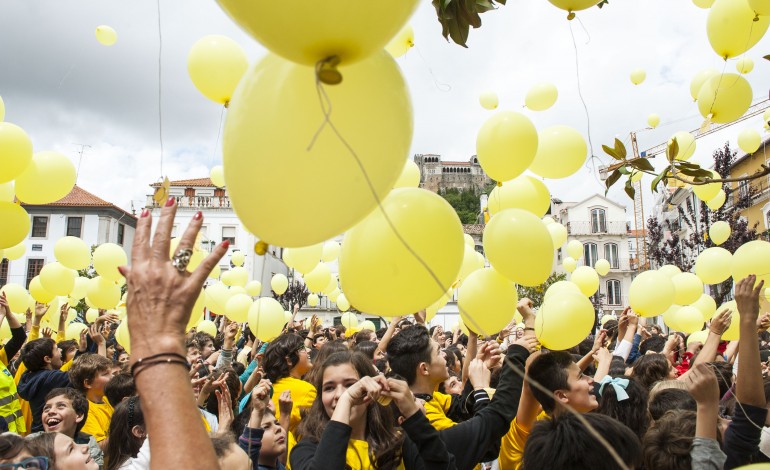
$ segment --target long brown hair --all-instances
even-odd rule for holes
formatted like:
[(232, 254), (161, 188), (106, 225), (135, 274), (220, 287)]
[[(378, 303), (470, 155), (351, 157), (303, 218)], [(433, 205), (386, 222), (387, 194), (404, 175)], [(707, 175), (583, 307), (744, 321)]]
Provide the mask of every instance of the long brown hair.
[[(366, 438), (369, 448), (371, 463), (379, 470), (393, 470), (401, 463), (401, 450), (404, 439), (403, 433), (395, 430), (395, 421), (391, 410), (375, 402), (368, 406), (366, 418)], [(323, 378), (326, 368), (345, 364), (351, 364), (360, 377), (377, 375), (377, 371), (373, 366), (371, 360), (362, 354), (349, 351), (341, 351), (331, 355), (319, 366), (319, 370), (314, 384), (318, 392), (315, 400), (299, 425), (299, 433), (302, 439), (308, 438), (320, 443), (321, 437), (330, 419), (326, 412), (323, 402)]]

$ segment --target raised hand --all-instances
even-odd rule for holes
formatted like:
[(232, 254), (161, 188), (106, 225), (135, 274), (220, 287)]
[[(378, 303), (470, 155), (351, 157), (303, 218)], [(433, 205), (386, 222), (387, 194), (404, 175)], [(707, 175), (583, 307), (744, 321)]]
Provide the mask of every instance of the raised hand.
[(403, 417), (408, 419), (410, 417), (420, 409), (408, 385), (405, 381), (389, 378), (387, 380), (388, 390), (383, 389), (381, 392), (382, 395), (393, 400), (396, 404)]
[(698, 404), (707, 405), (712, 404), (716, 407), (719, 401), (719, 387), (717, 378), (714, 372), (708, 365), (704, 363), (696, 366), (691, 370), (685, 379), (688, 390)]
[(756, 276), (752, 274), (738, 282), (735, 291), (735, 298), (740, 316), (742, 322), (750, 322), (755, 325), (759, 312), (759, 297), (761, 292), (763, 292), (764, 281), (760, 281), (755, 288)]
[(470, 362), (468, 366), (468, 377), (475, 391), (476, 390), (489, 387), (491, 378), (491, 372), (489, 368), (487, 368), (483, 361), (477, 357)]
[(365, 376), (360, 379), (354, 384), (347, 389), (343, 397), (347, 396), (352, 406), (365, 405), (377, 400), (382, 390), (389, 390), (389, 386), (384, 376), (379, 375), (375, 377)]
[(51, 338), (53, 335), (53, 331), (51, 328), (47, 327), (43, 328), (42, 328), (40, 332), (41, 336), (45, 337), (46, 338)]
[(513, 343), (521, 346), (527, 349), (531, 353), (539, 349), (539, 342), (535, 336), (524, 336)]
[(725, 309), (718, 313), (711, 321), (709, 326), (709, 330), (713, 333), (720, 336), (728, 329), (731, 323), (732, 317), (732, 311), (729, 309)]
[(293, 407), (293, 401), (290, 390), (284, 390), (279, 397), (279, 411), (282, 416), (287, 416), (291, 415)]
[(525, 324), (528, 318), (534, 318), (536, 314), (533, 309), (533, 302), (528, 298), (524, 297), (519, 300), (517, 307), (518, 312), (520, 313)]
[(227, 383), (220, 383), (218, 389), (215, 390), (218, 404), (218, 426), (222, 433), (227, 433), (234, 419), (232, 400)]
[(6, 317), (11, 314), (11, 312), (5, 291), (0, 296), (0, 316), (5, 317)]

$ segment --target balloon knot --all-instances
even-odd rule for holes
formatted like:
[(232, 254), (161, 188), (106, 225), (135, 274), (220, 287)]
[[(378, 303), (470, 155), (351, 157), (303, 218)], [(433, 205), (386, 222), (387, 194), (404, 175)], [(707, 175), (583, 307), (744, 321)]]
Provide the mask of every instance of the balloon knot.
[(571, 21), (572, 20), (576, 17), (575, 13), (570, 11), (567, 17), (567, 19)]
[(329, 85), (336, 85), (342, 82), (342, 76), (337, 67), (341, 61), (337, 55), (328, 57), (317, 62), (316, 67), (316, 75), (318, 80), (323, 83)]
[(225, 109), (229, 108), (229, 105), (230, 101), (228, 100), (229, 101), (225, 101), (224, 104), (224, 108), (227, 108)]
[(499, 181), (496, 183), (497, 187), (502, 187), (502, 182)]
[(255, 244), (254, 249), (255, 253), (260, 256), (264, 256), (266, 253), (269, 245), (263, 241), (260, 241)]

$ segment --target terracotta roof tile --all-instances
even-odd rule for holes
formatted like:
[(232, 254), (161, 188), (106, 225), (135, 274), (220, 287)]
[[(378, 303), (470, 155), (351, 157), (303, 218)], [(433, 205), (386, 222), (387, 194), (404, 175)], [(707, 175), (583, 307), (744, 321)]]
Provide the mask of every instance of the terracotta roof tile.
[(132, 217), (137, 218), (124, 210), (107, 201), (106, 201), (91, 193), (75, 185), (70, 193), (62, 199), (50, 203), (37, 205), (31, 204), (26, 204), (22, 202), (21, 206), (56, 206), (79, 207), (97, 207), (114, 208)]
[[(185, 187), (216, 187), (208, 176), (203, 178), (187, 179), (182, 180), (170, 181), (170, 186)], [(159, 181), (150, 185), (152, 187), (158, 187), (162, 184)]]

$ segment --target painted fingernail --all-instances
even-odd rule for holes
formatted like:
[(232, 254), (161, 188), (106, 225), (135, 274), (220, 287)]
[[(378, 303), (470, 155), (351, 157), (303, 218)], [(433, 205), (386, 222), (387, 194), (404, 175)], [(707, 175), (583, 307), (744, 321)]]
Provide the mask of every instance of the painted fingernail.
[(202, 213), (203, 212), (199, 211), (195, 213), (193, 217), (194, 220), (198, 220), (202, 218)]
[(167, 207), (173, 206), (174, 202), (175, 202), (175, 198), (172, 196), (173, 197), (169, 197), (166, 202), (165, 205)]
[(150, 213), (150, 211), (146, 208), (142, 210), (141, 215), (142, 218), (147, 217)]
[(222, 246), (226, 249), (229, 248), (230, 243), (229, 240), (225, 240), (222, 242)]
[(125, 267), (123, 266), (118, 266), (117, 269), (122, 276), (125, 277), (126, 273)]

